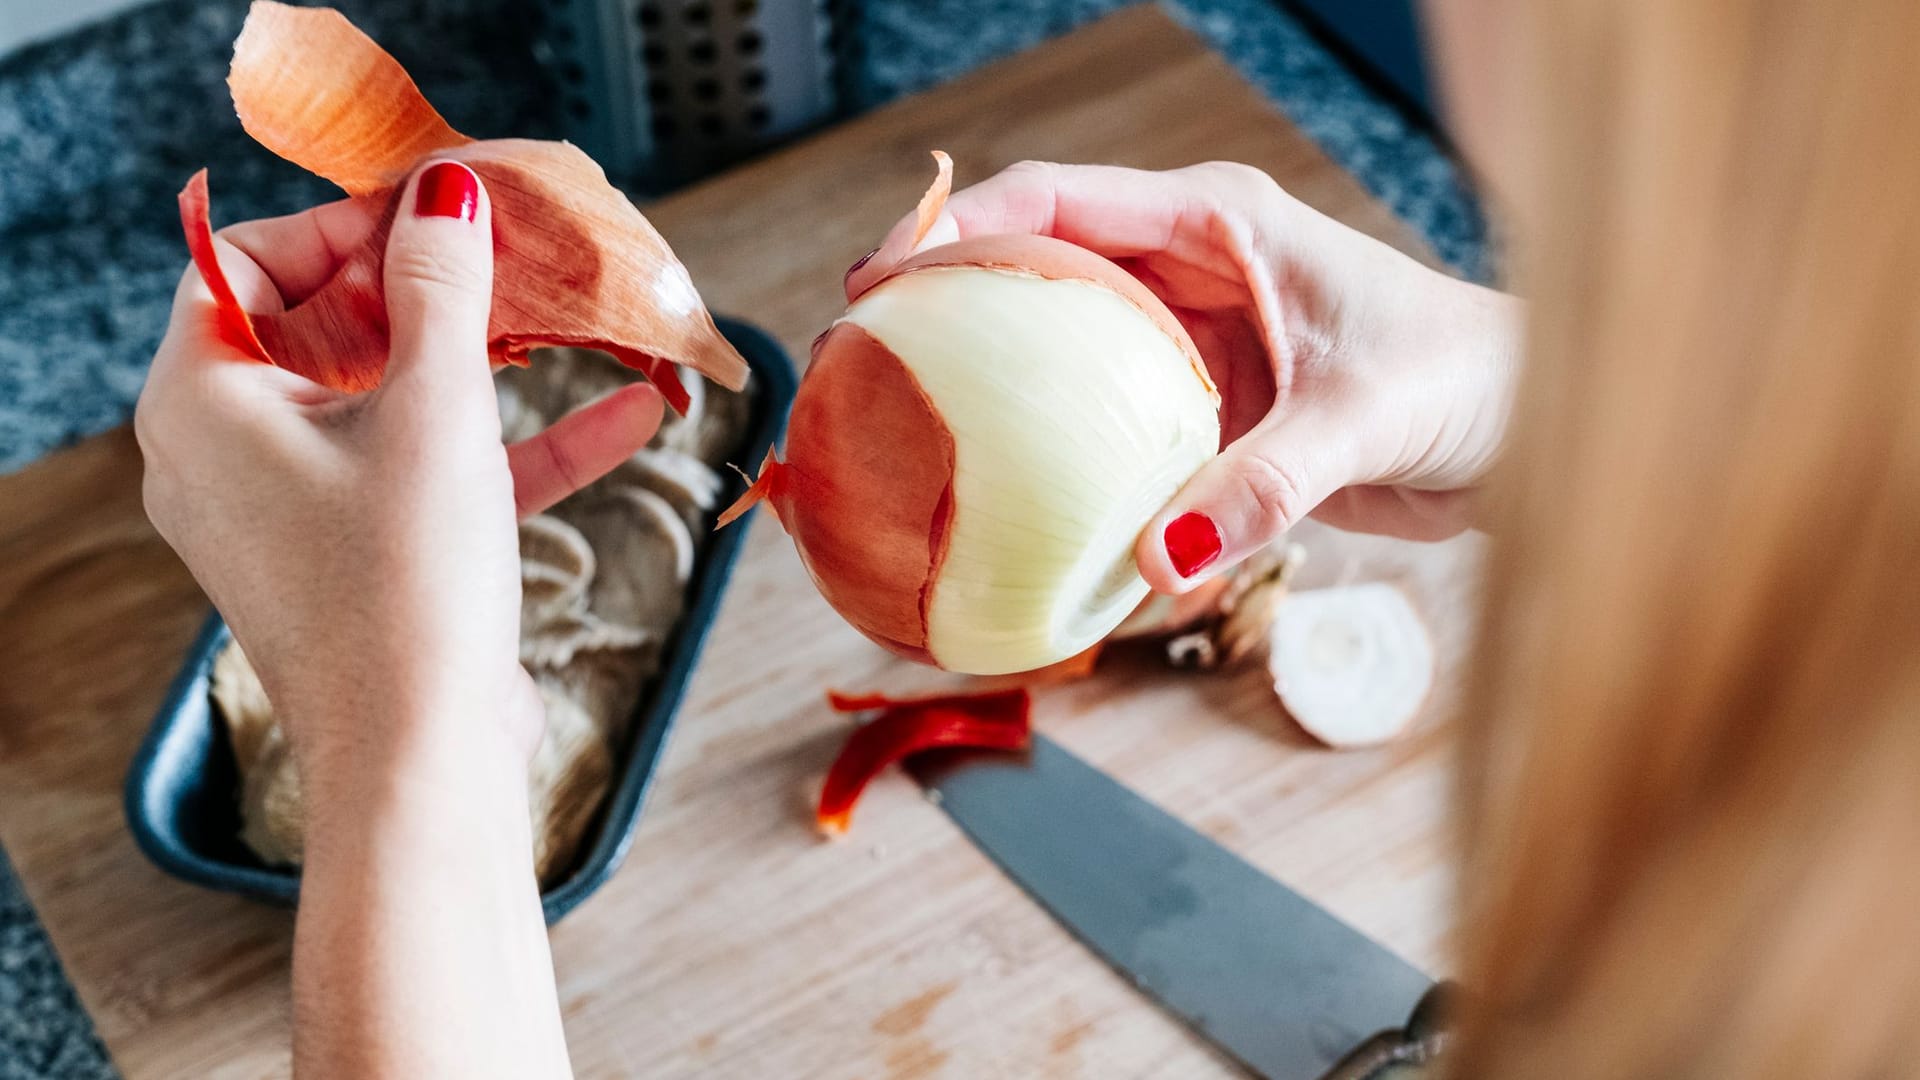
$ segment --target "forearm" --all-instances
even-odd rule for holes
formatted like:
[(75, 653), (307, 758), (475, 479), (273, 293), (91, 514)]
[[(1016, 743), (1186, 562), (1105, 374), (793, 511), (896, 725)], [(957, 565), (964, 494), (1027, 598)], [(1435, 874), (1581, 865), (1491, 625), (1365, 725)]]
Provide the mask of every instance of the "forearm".
[(399, 746), (313, 748), (302, 761), (308, 809), (305, 864), (294, 956), (295, 1068), (304, 1077), (570, 1077), (549, 952), (533, 869), (523, 755), (490, 723), (473, 722)]

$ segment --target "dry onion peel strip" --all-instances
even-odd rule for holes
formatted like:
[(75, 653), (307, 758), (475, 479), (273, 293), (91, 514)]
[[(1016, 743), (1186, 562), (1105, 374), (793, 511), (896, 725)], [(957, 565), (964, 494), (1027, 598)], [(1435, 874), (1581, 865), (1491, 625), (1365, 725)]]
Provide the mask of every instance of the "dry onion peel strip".
[(204, 168), (195, 173), (177, 197), (187, 244), (192, 261), (211, 292), (215, 303), (216, 326), (220, 339), (254, 359), (266, 363), (272, 362), (257, 337), (252, 322), (240, 304), (218, 262), (211, 225), (207, 172)]
[(923, 751), (946, 748), (1013, 751), (1028, 749), (1031, 741), (1031, 697), (1024, 688), (977, 694), (949, 695), (910, 699), (894, 699), (879, 695), (846, 695), (830, 691), (828, 701), (839, 713), (880, 710), (879, 715), (854, 731), (837, 755), (823, 785), (816, 814), (816, 825), (827, 835), (844, 835), (850, 824), (852, 812), (867, 784), (888, 766)]
[(910, 251), (924, 241), (936, 223), (950, 195), (952, 186), (953, 164), (949, 155), (940, 150), (934, 150), (930, 152), (936, 163), (936, 178), (922, 196), (916, 208), (916, 227)]
[(275, 2), (253, 4), (235, 44), (228, 82), (237, 113), (247, 133), (268, 150), (332, 182), (354, 196), (382, 193), (403, 182), (414, 165), (433, 153), (474, 141), (451, 128), (430, 104), (401, 65), (336, 10), (297, 8)]
[(284, 313), (250, 314), (240, 308), (212, 256), (204, 177), (196, 177), (181, 195), (183, 226), (198, 267), (214, 295), (223, 339), (239, 350), (337, 389), (356, 392), (379, 385), (388, 345), (381, 285), (386, 239), (405, 177), (426, 158), (460, 160), (480, 176), (492, 201), (495, 250), (495, 299), (487, 333), (493, 363), (524, 363), (529, 350), (548, 344), (604, 349), (654, 381), (674, 408), (684, 411), (690, 397), (672, 367), (682, 364), (731, 389), (745, 385), (746, 363), (714, 326), (684, 269), (645, 219), (585, 154), (569, 144), (528, 140), (469, 140), (444, 123), (393, 59), (336, 12), (258, 1), (252, 7), (236, 47), (229, 83), (244, 127), (263, 145), (380, 208), (375, 232), (318, 292)]
[(750, 477), (742, 470), (737, 470), (749, 483), (748, 489), (716, 518), (715, 529), (723, 528), (741, 517), (762, 501), (768, 502), (777, 519), (779, 501), (785, 487), (784, 467), (773, 449), (769, 448), (757, 477)]

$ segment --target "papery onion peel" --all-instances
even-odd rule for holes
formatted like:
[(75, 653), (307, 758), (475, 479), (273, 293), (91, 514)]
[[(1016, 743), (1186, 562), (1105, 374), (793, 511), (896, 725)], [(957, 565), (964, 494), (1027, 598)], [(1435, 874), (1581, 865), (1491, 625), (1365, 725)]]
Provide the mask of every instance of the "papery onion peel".
[(936, 164), (936, 179), (923, 195), (916, 208), (916, 225), (912, 246), (917, 247), (928, 235), (937, 221), (951, 192), (953, 169), (952, 159), (943, 151), (935, 150), (931, 152)]
[(215, 259), (205, 171), (197, 172), (180, 196), (181, 217), (195, 265), (213, 293), (221, 338), (237, 350), (342, 391), (362, 391), (379, 384), (389, 341), (381, 283), (387, 237), (404, 179), (427, 158), (461, 160), (483, 180), (492, 206), (495, 254), (494, 301), (488, 328), (488, 351), (494, 363), (524, 363), (530, 349), (554, 344), (602, 349), (650, 378), (674, 407), (684, 412), (689, 398), (672, 365), (683, 365), (732, 389), (745, 385), (746, 363), (719, 332), (667, 243), (583, 152), (567, 143), (509, 139), (474, 141), (456, 132), (433, 110), (398, 63), (336, 11), (255, 0), (236, 45), (228, 83), (244, 129), (269, 150), (336, 183), (365, 204), (378, 223), (367, 239), (317, 292), (283, 313), (248, 313), (241, 307)]
[[(963, 673), (1001, 674), (1042, 668), (1082, 652), (1113, 629), (1149, 592), (1132, 559), (1141, 529), (1219, 447), (1218, 396), (1192, 340), (1173, 313), (1137, 279), (1093, 252), (1041, 235), (976, 236), (914, 254), (869, 287), (816, 343), (790, 418), (785, 460), (771, 458), (740, 506), (769, 501), (823, 596), (854, 627), (897, 654)], [(940, 154), (941, 172), (919, 210), (922, 224), (937, 219), (951, 175)]]

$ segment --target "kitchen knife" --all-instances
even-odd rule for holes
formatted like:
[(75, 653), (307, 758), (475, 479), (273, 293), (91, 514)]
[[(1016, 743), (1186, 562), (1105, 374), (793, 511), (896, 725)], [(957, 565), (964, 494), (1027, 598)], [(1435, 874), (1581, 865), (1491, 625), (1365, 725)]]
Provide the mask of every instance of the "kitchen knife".
[[(1027, 756), (924, 754), (910, 768), (932, 797), (986, 854), (1069, 930), (1145, 993), (1246, 1066), (1270, 1080), (1312, 1080), (1341, 1063), (1341, 1076), (1371, 1076), (1375, 1069), (1353, 1069), (1363, 1039), (1379, 1062), (1425, 1060), (1428, 1041), (1407, 1018), (1433, 985), (1424, 974), (1385, 948), (1038, 734)], [(1383, 1045), (1412, 1045), (1407, 1055), (1381, 1057)], [(1406, 1023), (1413, 1034), (1386, 1031)]]

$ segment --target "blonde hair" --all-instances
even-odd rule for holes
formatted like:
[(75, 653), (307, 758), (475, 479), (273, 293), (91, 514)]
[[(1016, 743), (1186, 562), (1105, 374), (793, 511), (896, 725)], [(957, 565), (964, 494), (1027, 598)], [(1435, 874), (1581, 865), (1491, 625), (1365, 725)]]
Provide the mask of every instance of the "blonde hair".
[(1522, 285), (1533, 301), (1529, 366), (1491, 510), (1494, 553), (1478, 664), (1462, 719), (1462, 969), (1469, 995), (1452, 1075), (1474, 1080), (1668, 1077), (1841, 1078), (1920, 1073), (1920, 4), (1914, 0), (1646, 2), (1555, 0), (1521, 13), (1519, 53), (1531, 67), (1522, 141), (1530, 166), (1516, 181)]

